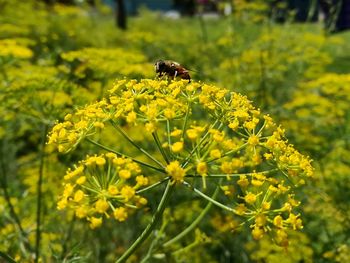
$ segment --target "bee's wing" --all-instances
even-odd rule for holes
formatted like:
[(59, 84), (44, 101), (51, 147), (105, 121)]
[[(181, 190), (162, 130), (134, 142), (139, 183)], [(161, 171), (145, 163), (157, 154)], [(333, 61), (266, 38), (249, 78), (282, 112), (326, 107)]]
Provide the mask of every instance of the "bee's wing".
[(195, 72), (198, 73), (198, 71), (193, 69), (190, 69), (185, 66), (178, 64), (180, 63), (175, 62), (173, 62), (177, 64), (177, 67), (180, 67), (186, 70), (187, 71)]
[(191, 69), (186, 68), (187, 72), (188, 71), (199, 73), (197, 70)]
[(181, 67), (180, 63), (173, 61), (168, 61), (169, 65), (171, 65), (173, 67)]

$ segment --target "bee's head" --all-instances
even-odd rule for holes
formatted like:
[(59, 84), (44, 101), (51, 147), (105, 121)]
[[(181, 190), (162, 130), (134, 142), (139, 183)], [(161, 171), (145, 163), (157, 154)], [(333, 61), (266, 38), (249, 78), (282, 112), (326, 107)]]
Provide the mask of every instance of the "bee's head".
[(156, 73), (163, 72), (166, 65), (165, 61), (161, 60), (159, 60), (153, 65), (155, 65), (155, 69)]

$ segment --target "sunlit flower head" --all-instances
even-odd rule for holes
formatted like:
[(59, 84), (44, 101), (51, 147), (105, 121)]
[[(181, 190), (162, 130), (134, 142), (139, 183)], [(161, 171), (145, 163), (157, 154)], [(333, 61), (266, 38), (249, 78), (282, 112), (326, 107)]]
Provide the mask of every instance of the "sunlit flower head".
[[(208, 184), (217, 183), (220, 178), (224, 181), (220, 187), (228, 203), (221, 206), (229, 211), (243, 224), (249, 224), (254, 239), (259, 239), (271, 231), (282, 238), (281, 228), (302, 229), (301, 219), (292, 212), (300, 203), (293, 198), (291, 184), (296, 185), (305, 178), (312, 176), (313, 170), (310, 159), (297, 151), (285, 138), (285, 132), (283, 128), (275, 124), (271, 118), (255, 108), (245, 96), (219, 87), (198, 82), (158, 80), (145, 79), (140, 81), (132, 80), (117, 81), (109, 92), (109, 96), (99, 101), (66, 116), (64, 121), (55, 125), (50, 133), (48, 143), (56, 146), (59, 152), (67, 152), (75, 149), (78, 144), (86, 138), (97, 146), (103, 145), (94, 141), (95, 136), (111, 128), (118, 137), (116, 149), (137, 160), (120, 157), (113, 153), (91, 156), (67, 172), (64, 192), (58, 204), (59, 208), (71, 207), (76, 209), (82, 205), (87, 208), (76, 210), (77, 217), (112, 217), (121, 222), (126, 220), (135, 209), (141, 207), (147, 203), (146, 199), (137, 194), (137, 189), (146, 186), (149, 182), (149, 178), (142, 175), (140, 170), (144, 169), (170, 181), (178, 187), (191, 184), (196, 178), (200, 178), (201, 188), (205, 193)], [(101, 137), (101, 143), (107, 138)]]

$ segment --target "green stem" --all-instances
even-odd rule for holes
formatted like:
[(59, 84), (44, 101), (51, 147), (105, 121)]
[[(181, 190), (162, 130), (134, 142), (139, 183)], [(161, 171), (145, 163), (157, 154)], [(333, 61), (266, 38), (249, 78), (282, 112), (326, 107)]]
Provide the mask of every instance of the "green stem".
[(200, 244), (200, 241), (196, 240), (195, 241), (185, 247), (181, 248), (176, 251), (172, 252), (172, 254), (176, 257), (178, 255), (184, 254), (185, 253), (189, 251), (194, 248)]
[[(262, 174), (264, 175), (279, 171), (281, 169), (277, 168), (269, 170), (260, 172), (244, 173), (226, 174), (208, 174), (210, 175), (205, 178), (211, 179), (209, 178), (226, 177), (237, 177), (245, 175), (248, 176), (253, 176), (255, 174)], [(186, 177), (200, 177), (202, 176), (194, 175), (186, 175)]]
[[(31, 246), (27, 239), (27, 234), (24, 230), (18, 215), (16, 212), (14, 207), (11, 201), (11, 199), (10, 195), (8, 191), (7, 176), (7, 170), (4, 161), (1, 157), (0, 161), (2, 174), (2, 178), (0, 181), (2, 189), (3, 187), (4, 197), (6, 202), (9, 208), (11, 217), (12, 217), (19, 230), (21, 236), (22, 236), (25, 247), (30, 251), (32, 250)], [(4, 152), (2, 152), (4, 157), (5, 156)]]
[(153, 216), (151, 221), (144, 230), (141, 234), (136, 240), (128, 249), (116, 262), (116, 263), (120, 263), (124, 262), (133, 254), (135, 250), (143, 244), (143, 243), (149, 236), (160, 220), (167, 204), (167, 202), (175, 186), (175, 184), (174, 184), (169, 180), (167, 185), (160, 202)]
[(76, 219), (75, 215), (73, 215), (73, 216), (70, 223), (68, 227), (68, 230), (65, 236), (64, 241), (62, 246), (61, 259), (63, 259), (64, 258), (66, 253), (67, 253), (67, 246), (69, 242), (70, 241), (72, 236), (75, 223)]
[(317, 7), (318, 3), (317, 2), (319, 1), (315, 0), (311, 0), (311, 1), (308, 12), (306, 22), (311, 22), (313, 17), (314, 17)]
[[(194, 229), (201, 221), (208, 212), (212, 206), (213, 204), (212, 202), (208, 202), (208, 203), (197, 218), (184, 230), (176, 236), (170, 240), (166, 242), (163, 246), (163, 247), (167, 247), (183, 238), (184, 237)], [(211, 195), (211, 199), (215, 199), (219, 191), (219, 186), (217, 186), (212, 196)], [(220, 180), (219, 184), (220, 184), (222, 180)]]
[(123, 129), (119, 127), (116, 123), (112, 121), (113, 122), (111, 122), (114, 128), (126, 139), (135, 147), (140, 151), (143, 153), (153, 161), (159, 165), (159, 166), (163, 168), (163, 164), (159, 161), (156, 159), (150, 154), (145, 150), (138, 145), (127, 135)]
[(222, 159), (222, 158), (231, 154), (239, 151), (246, 147), (248, 144), (249, 143), (244, 143), (244, 144), (237, 148), (225, 153), (226, 154), (224, 154), (219, 158), (215, 158), (207, 161), (207, 163), (210, 163), (217, 160)]
[(158, 136), (156, 132), (153, 132), (152, 135), (156, 143), (157, 147), (162, 155), (166, 163), (169, 164), (169, 159), (166, 154), (162, 146)]
[(243, 137), (244, 138), (248, 138), (249, 136), (237, 130), (234, 131), (234, 132), (239, 135)]
[(162, 225), (159, 230), (159, 231), (156, 232), (155, 237), (152, 242), (145, 257), (144, 257), (140, 263), (146, 263), (150, 261), (148, 260), (152, 257), (152, 253), (154, 249), (159, 242), (162, 237), (164, 236), (163, 233), (166, 227), (169, 222), (170, 221), (164, 220), (163, 219)]
[(88, 138), (87, 137), (87, 141), (105, 150), (116, 154), (120, 156), (123, 156), (130, 159), (139, 164), (147, 167), (158, 171), (164, 173), (164, 169), (158, 168), (151, 165), (143, 162), (139, 160), (135, 159), (134, 158), (119, 152), (112, 149), (97, 142)]
[(188, 183), (186, 182), (184, 182), (182, 183), (191, 189), (196, 193), (205, 199), (217, 206), (223, 209), (233, 213), (236, 213), (236, 210), (227, 206), (226, 206), (219, 202), (206, 195), (199, 190), (193, 187)]
[(188, 119), (190, 109), (190, 105), (191, 105), (189, 101), (188, 103), (186, 113), (182, 129), (182, 138), (184, 142), (185, 129), (186, 130)]
[(39, 154), (39, 176), (37, 184), (37, 203), (36, 224), (36, 232), (35, 253), (35, 263), (39, 262), (40, 252), (41, 229), (41, 220), (42, 198), (42, 186), (43, 182), (44, 166), (45, 152), (46, 136), (48, 128), (49, 127), (45, 124), (42, 130), (41, 147)]
[(208, 35), (207, 30), (204, 19), (203, 18), (203, 12), (201, 11), (198, 16), (200, 27), (201, 30), (203, 43), (207, 43), (208, 41)]
[(5, 60), (1, 59), (0, 60), (0, 71), (3, 76), (4, 80), (6, 83), (7, 85), (8, 83), (8, 75), (5, 69), (6, 67), (7, 66), (8, 66), (12, 63), (8, 63), (8, 65), (5, 64), (7, 64)]
[(196, 151), (199, 146), (201, 146), (201, 145), (205, 140), (209, 134), (210, 129), (212, 129), (219, 121), (219, 119), (217, 119), (209, 128), (206, 133), (201, 139), (199, 143), (195, 146), (185, 160), (182, 166), (182, 167), (186, 167), (189, 162), (190, 162), (191, 158)]
[(295, 184), (291, 179), (288, 174), (284, 171), (282, 167), (281, 168), (280, 166), (279, 171), (281, 171), (282, 174), (293, 187), (295, 187)]
[(255, 135), (260, 136), (267, 123), (267, 121), (265, 120), (262, 126), (259, 130), (257, 134)]
[(171, 141), (170, 132), (171, 134), (170, 128), (170, 124), (168, 119), (167, 121), (167, 133), (169, 148), (171, 145)]
[(140, 194), (141, 193), (149, 190), (152, 189), (157, 186), (161, 184), (162, 184), (170, 179), (170, 177), (166, 177), (166, 178), (151, 185), (145, 188), (139, 189), (141, 190), (136, 191), (136, 194)]
[(0, 251), (0, 257), (1, 257), (7, 261), (4, 262), (12, 263), (16, 263), (16, 261), (8, 255)]

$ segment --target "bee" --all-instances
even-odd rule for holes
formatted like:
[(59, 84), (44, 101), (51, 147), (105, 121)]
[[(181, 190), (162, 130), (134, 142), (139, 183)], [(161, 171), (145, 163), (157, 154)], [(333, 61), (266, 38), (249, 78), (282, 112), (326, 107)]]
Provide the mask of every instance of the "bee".
[(155, 70), (159, 77), (161, 77), (165, 75), (173, 79), (177, 77), (191, 81), (191, 78), (189, 74), (189, 70), (186, 69), (178, 63), (173, 61), (167, 60), (158, 60), (155, 64)]

